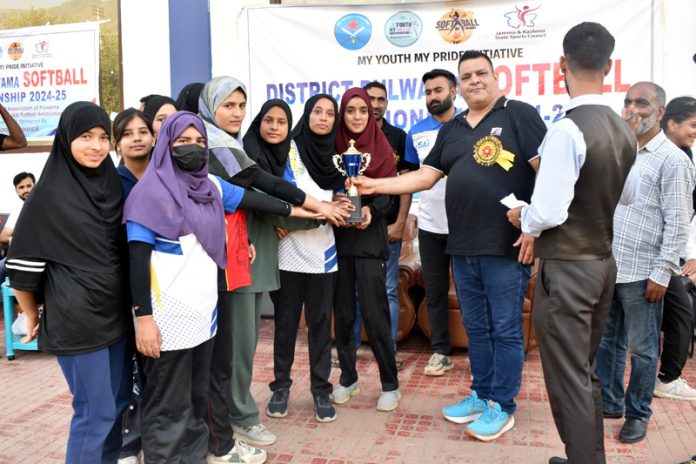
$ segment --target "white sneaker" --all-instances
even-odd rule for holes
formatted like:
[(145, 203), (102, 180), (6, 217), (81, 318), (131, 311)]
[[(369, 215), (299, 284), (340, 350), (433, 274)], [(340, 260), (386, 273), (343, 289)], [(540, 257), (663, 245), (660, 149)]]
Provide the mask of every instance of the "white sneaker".
[(664, 383), (658, 378), (655, 384), (653, 395), (660, 398), (675, 399), (685, 401), (696, 401), (696, 389), (690, 387), (684, 379), (680, 378), (668, 383)]
[(440, 376), (444, 375), (446, 371), (451, 370), (454, 366), (450, 359), (446, 356), (439, 353), (433, 353), (424, 369), (424, 375), (429, 376)]
[(252, 447), (242, 440), (236, 440), (235, 445), (230, 452), (223, 456), (216, 456), (212, 454), (208, 454), (207, 459), (207, 464), (218, 463), (254, 464), (261, 464), (265, 463), (267, 456), (266, 451)]
[(137, 456), (130, 456), (128, 457), (119, 459), (116, 464), (137, 464), (141, 463)]
[(271, 445), (276, 442), (277, 437), (262, 424), (258, 424), (247, 427), (239, 427), (232, 424), (233, 433), (234, 431), (233, 437), (249, 444), (257, 446), (266, 446)]
[(357, 382), (356, 382), (351, 385), (347, 387), (342, 386), (340, 383), (334, 388), (332, 393), (330, 396), (331, 401), (335, 404), (343, 404), (350, 400), (351, 397), (360, 393), (360, 389)]
[(378, 411), (382, 411), (386, 412), (391, 411), (397, 408), (402, 395), (399, 389), (395, 390), (381, 393), (376, 407)]

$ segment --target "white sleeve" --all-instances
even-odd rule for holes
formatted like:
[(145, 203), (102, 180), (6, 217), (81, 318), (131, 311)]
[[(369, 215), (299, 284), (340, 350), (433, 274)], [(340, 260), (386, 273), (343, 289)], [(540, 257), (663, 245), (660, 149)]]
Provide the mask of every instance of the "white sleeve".
[(16, 225), (17, 219), (19, 215), (17, 212), (11, 212), (9, 216), (7, 221), (4, 227), (13, 229)]
[(523, 208), (521, 214), (522, 231), (535, 237), (539, 236), (543, 231), (558, 226), (566, 221), (568, 214), (568, 209), (573, 199), (575, 185), (586, 156), (586, 145), (581, 131), (572, 120), (565, 118), (551, 126), (539, 148), (540, 165), (530, 205)]

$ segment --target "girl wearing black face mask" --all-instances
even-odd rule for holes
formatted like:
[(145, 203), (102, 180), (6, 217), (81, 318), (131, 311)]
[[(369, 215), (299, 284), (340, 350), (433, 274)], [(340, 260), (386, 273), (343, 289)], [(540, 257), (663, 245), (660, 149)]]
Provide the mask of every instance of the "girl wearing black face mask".
[(136, 318), (136, 343), (138, 351), (144, 355), (143, 366), (147, 380), (142, 399), (142, 432), (143, 452), (149, 462), (160, 463), (172, 462), (177, 456), (183, 462), (205, 462), (208, 437), (205, 422), (208, 400), (207, 396), (212, 339), (217, 330), (217, 269), (226, 266), (224, 211), (233, 212), (239, 207), (252, 208), (258, 207), (277, 214), (307, 216), (306, 212), (279, 201), (263, 203), (261, 195), (245, 191), (208, 174), (206, 132), (201, 120), (190, 112), (177, 112), (164, 121), (150, 164), (127, 200), (124, 211), (124, 221), (127, 225), (130, 257), (130, 275), (134, 314)]

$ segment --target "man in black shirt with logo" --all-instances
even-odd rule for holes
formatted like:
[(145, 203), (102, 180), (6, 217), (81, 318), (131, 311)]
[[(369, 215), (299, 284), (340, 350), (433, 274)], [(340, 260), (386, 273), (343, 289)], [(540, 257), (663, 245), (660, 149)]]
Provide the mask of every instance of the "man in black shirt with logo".
[(462, 310), (462, 320), (469, 338), (469, 353), (473, 379), (471, 395), (459, 403), (442, 409), (446, 418), (457, 423), (473, 422), (467, 428), (467, 434), (483, 441), (493, 440), (514, 427), (515, 397), (519, 391), (524, 357), (522, 325), (522, 307), (533, 255), (533, 238), (519, 232), (503, 217), (507, 210), (499, 201), (512, 192), (519, 200), (530, 201), (538, 162), (537, 150), (546, 132), (546, 127), (534, 108), (525, 103), (507, 99), (499, 94), (498, 77), (488, 56), (478, 51), (466, 51), (459, 61), (459, 89), (468, 107), (440, 129), (436, 142), (420, 170), (387, 181), (359, 178), (356, 182), (363, 194), (379, 193), (398, 194), (429, 189), (444, 175), (448, 176), (445, 201), (449, 227), (447, 252), (452, 255), (453, 275)]

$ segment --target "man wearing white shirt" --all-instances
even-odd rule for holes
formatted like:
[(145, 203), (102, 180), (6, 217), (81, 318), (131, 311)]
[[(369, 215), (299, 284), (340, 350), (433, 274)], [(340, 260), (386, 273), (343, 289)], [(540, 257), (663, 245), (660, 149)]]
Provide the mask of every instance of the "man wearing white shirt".
[(35, 178), (33, 174), (28, 172), (21, 172), (14, 177), (13, 184), (17, 195), (22, 203), (13, 211), (11, 213), (7, 223), (0, 233), (0, 244), (9, 244), (15, 224), (23, 206), (23, 203), (28, 197), (35, 184)]
[[(621, 442), (634, 443), (644, 439), (652, 412), (650, 406), (655, 386), (659, 353), (659, 339), (664, 299), (670, 280), (681, 272), (679, 261), (687, 242), (689, 221), (693, 213), (692, 200), (695, 172), (691, 162), (678, 147), (671, 142), (660, 129), (666, 99), (664, 89), (651, 82), (638, 82), (629, 89), (625, 97), (623, 113), (637, 136), (639, 148), (635, 166), (640, 178), (640, 194), (634, 204), (617, 206), (614, 218), (613, 254), (617, 263), (618, 271), (614, 298), (597, 356), (597, 373), (602, 384), (604, 418), (626, 418), (618, 437)], [(624, 390), (624, 376), (627, 352), (630, 352), (631, 365), (628, 386)]]
[[(11, 212), (5, 227), (0, 230), (0, 246), (7, 247), (11, 241), (14, 228), (24, 203), (28, 197), (35, 184), (35, 178), (33, 174), (28, 172), (21, 172), (14, 177), (13, 182), (16, 193), (21, 201), (20, 206), (16, 208)], [(0, 261), (0, 284), (4, 281), (7, 276), (5, 265), (5, 258)]]
[[(535, 255), (540, 258), (533, 319), (550, 405), (559, 435), (564, 443), (568, 459), (553, 457), (549, 463), (605, 463), (601, 390), (594, 367), (595, 357), (609, 312), (616, 276), (616, 265), (612, 256), (613, 215), (636, 155), (637, 140), (626, 123), (607, 105), (602, 96), (603, 80), (611, 68), (614, 37), (598, 23), (582, 23), (570, 29), (564, 38), (560, 65), (571, 100), (564, 105), (565, 116), (551, 126), (539, 149), (541, 163), (530, 205), (511, 209), (507, 219), (535, 238)], [(623, 194), (623, 200), (629, 202), (636, 196), (631, 182)]]
[[(449, 313), (448, 300), (451, 258), (446, 249), (448, 237), (448, 227), (445, 206), (446, 178), (441, 178), (431, 189), (420, 192), (420, 199), (418, 219), (418, 238), (427, 302), (428, 317), (431, 329), (431, 347), (433, 353), (424, 370), (424, 374), (430, 376), (441, 376), (454, 367), (448, 356), (451, 348), (449, 329)], [(426, 106), (430, 115), (412, 127), (407, 134), (405, 157), (406, 161), (419, 165), (427, 158), (443, 125), (460, 112), (454, 105), (456, 94), (456, 79), (453, 73), (443, 69), (434, 69), (422, 75), (426, 99)]]

